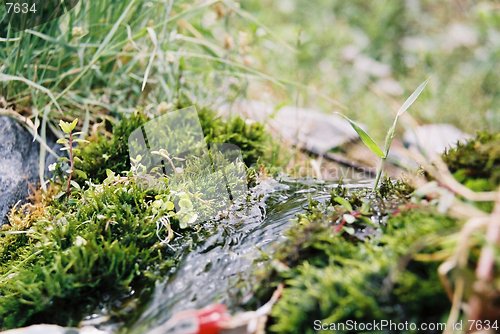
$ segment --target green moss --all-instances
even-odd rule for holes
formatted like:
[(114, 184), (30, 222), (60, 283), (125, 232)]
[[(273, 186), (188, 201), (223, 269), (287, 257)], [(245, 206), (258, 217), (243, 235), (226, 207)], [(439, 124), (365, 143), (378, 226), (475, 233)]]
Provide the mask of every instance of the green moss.
[[(87, 177), (83, 179), (80, 174), (74, 177), (82, 186), (86, 178), (98, 183), (106, 178), (106, 169), (119, 173), (130, 170), (130, 164), (128, 150), (128, 138), (133, 131), (148, 121), (148, 117), (141, 113), (136, 113), (128, 118), (123, 118), (114, 125), (111, 136), (99, 135), (89, 138), (90, 144), (80, 144), (75, 150), (75, 155), (80, 159), (75, 162), (76, 169), (83, 171)], [(240, 117), (233, 117), (226, 120), (218, 117), (214, 111), (203, 107), (199, 112), (199, 118), (207, 143), (228, 143), (236, 145), (241, 149), (243, 158), (247, 166), (259, 163), (267, 165), (274, 165), (278, 163), (279, 150), (265, 130), (261, 123), (248, 123)]]
[[(77, 325), (84, 315), (94, 312), (99, 305), (108, 308), (116, 307), (122, 300), (130, 298), (133, 291), (147, 293), (140, 287), (151, 286), (157, 278), (175, 265), (179, 255), (173, 255), (160, 241), (156, 233), (164, 234), (162, 230), (158, 231), (156, 223), (160, 217), (168, 213), (152, 203), (168, 200), (168, 195), (144, 191), (130, 178), (109, 177), (104, 185), (92, 186), (84, 191), (73, 191), (71, 200), (55, 201), (47, 209), (45, 218), (37, 221), (25, 233), (13, 234), (17, 232), (15, 227), (3, 232), (0, 237), (0, 328), (11, 328), (41, 322), (65, 325)], [(189, 243), (191, 231), (184, 230), (185, 242)], [(177, 223), (172, 219), (172, 228), (178, 229)]]
[[(495, 191), (500, 185), (500, 133), (479, 132), (474, 139), (470, 140), (464, 144), (458, 144), (456, 148), (450, 150), (443, 155), (443, 158), (456, 179), (467, 187), (474, 191)], [(493, 208), (493, 203), (488, 202), (474, 204), (484, 210), (490, 212)]]
[[(75, 161), (75, 168), (84, 171), (87, 177), (95, 182), (102, 182), (106, 177), (106, 169), (119, 173), (130, 170), (130, 164), (128, 150), (128, 138), (133, 131), (148, 121), (147, 116), (141, 113), (136, 113), (128, 118), (124, 118), (113, 126), (112, 134), (110, 137), (103, 135), (99, 135), (93, 138), (89, 138), (91, 142), (88, 144), (80, 144), (75, 150), (75, 154), (80, 160)], [(83, 185), (84, 181), (81, 176), (75, 175), (78, 182)]]
[(481, 191), (495, 190), (500, 184), (500, 133), (495, 133), (479, 132), (475, 138), (464, 144), (458, 144), (457, 147), (449, 151), (443, 156), (444, 160), (457, 180), (465, 184), (474, 190)]
[[(296, 228), (290, 231), (287, 243), (278, 250), (277, 260), (285, 264), (288, 269), (271, 270), (262, 274), (264, 278), (257, 290), (257, 300), (266, 300), (271, 290), (278, 282), (286, 283), (283, 295), (272, 310), (269, 331), (276, 333), (315, 333), (314, 321), (319, 320), (325, 323), (337, 323), (349, 320), (361, 322), (391, 319), (395, 321), (434, 322), (443, 320), (450, 305), (438, 279), (436, 262), (420, 262), (414, 257), (414, 253), (432, 253), (439, 250), (439, 246), (425, 239), (429, 236), (435, 238), (454, 229), (457, 223), (452, 219), (427, 209), (408, 210), (405, 203), (397, 211), (386, 203), (384, 215), (390, 214), (389, 219), (378, 228), (382, 234), (373, 233), (370, 237), (362, 237), (357, 232), (369, 226), (361, 217), (357, 217), (355, 233), (337, 230), (339, 218), (346, 213), (346, 204), (342, 205), (332, 200), (333, 207), (312, 202), (307, 213), (298, 217)], [(343, 193), (352, 207), (351, 215), (361, 211), (363, 204), (358, 203), (360, 195)], [(332, 199), (342, 195), (343, 191), (336, 189), (332, 195)], [(374, 215), (373, 208), (364, 213), (368, 216)], [(378, 205), (387, 199), (378, 197)], [(395, 195), (391, 192), (389, 198)]]
[(276, 149), (276, 144), (273, 143), (269, 135), (265, 130), (263, 124), (256, 122), (248, 123), (239, 116), (229, 118), (228, 120), (224, 120), (216, 116), (215, 112), (204, 108), (199, 112), (200, 122), (205, 136), (205, 140), (209, 143), (229, 143), (237, 146), (241, 149), (243, 158), (248, 167), (259, 162), (266, 164), (272, 163), (273, 149)]
[[(128, 138), (133, 131), (149, 120), (144, 114), (137, 113), (114, 124), (111, 135), (100, 135), (90, 138), (90, 143), (81, 143), (75, 149), (75, 168), (86, 173), (75, 173), (75, 179), (81, 185), (73, 184), (70, 195), (62, 192), (37, 207), (37, 213), (32, 220), (25, 217), (26, 213), (21, 210), (13, 214), (12, 219), (21, 222), (0, 233), (0, 328), (10, 328), (42, 322), (71, 326), (77, 325), (84, 315), (93, 313), (99, 308), (113, 309), (131, 298), (142, 298), (147, 295), (155, 280), (164, 274), (176, 264), (183, 251), (174, 252), (159, 241), (174, 237), (173, 230), (183, 234), (183, 244), (177, 246), (174, 238), (170, 246), (186, 250), (200, 238), (204, 238), (209, 233), (199, 226), (190, 228), (179, 222), (181, 212), (174, 213), (174, 200), (166, 189), (143, 189), (129, 171), (126, 176), (118, 176), (130, 170), (128, 150)], [(240, 147), (246, 163), (251, 164), (263, 161), (266, 156), (267, 144), (271, 142), (262, 125), (256, 123), (248, 124), (240, 118), (233, 118), (226, 121), (219, 118), (210, 110), (202, 109), (199, 115), (207, 143), (222, 142), (234, 144)], [(215, 178), (199, 178), (205, 188), (218, 189), (222, 180)], [(188, 165), (185, 171), (200, 174), (199, 165)], [(220, 176), (230, 177), (234, 171), (227, 169)], [(201, 185), (191, 184), (195, 191)], [(187, 184), (185, 192), (191, 191)]]

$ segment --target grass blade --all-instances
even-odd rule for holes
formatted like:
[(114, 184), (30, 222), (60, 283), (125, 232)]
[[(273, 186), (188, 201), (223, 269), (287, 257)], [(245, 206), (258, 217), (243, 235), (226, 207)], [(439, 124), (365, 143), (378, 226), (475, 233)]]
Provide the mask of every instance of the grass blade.
[(427, 79), (416, 88), (415, 90), (408, 98), (400, 108), (398, 111), (397, 116), (401, 116), (404, 112), (406, 112), (408, 108), (412, 105), (422, 92), (429, 80), (430, 79)]
[(394, 137), (395, 132), (398, 121), (400, 116), (406, 112), (419, 96), (428, 83), (429, 79), (427, 79), (416, 88), (415, 90), (408, 98), (399, 109), (397, 114), (391, 127), (388, 131), (386, 137), (385, 143), (384, 145), (385, 157), (387, 157), (389, 153), (391, 144)]
[(149, 61), (145, 72), (141, 89), (142, 92), (146, 86), (147, 82), (153, 63), (155, 57), (158, 49), (158, 41), (157, 36), (155, 32), (152, 28), (148, 27), (147, 30), (151, 40), (153, 44), (153, 50), (151, 53)]
[(60, 99), (64, 95), (86, 74), (99, 59), (107, 46), (109, 46), (112, 39), (122, 23), (126, 18), (129, 12), (137, 0), (131, 0), (116, 22), (114, 24), (95, 53), (91, 60), (83, 69), (78, 75), (78, 76), (71, 81), (65, 88), (65, 89), (56, 96), (56, 100)]
[(30, 80), (23, 77), (6, 74), (0, 73), (0, 82), (4, 82), (17, 81), (22, 82), (34, 89), (38, 90), (46, 94), (50, 99), (60, 113), (62, 113), (62, 110), (60, 106), (57, 102), (57, 100), (50, 90)]
[(382, 150), (375, 142), (357, 123), (350, 119), (346, 116), (342, 114), (338, 113), (341, 116), (347, 120), (355, 131), (356, 131), (361, 140), (370, 150), (371, 151), (379, 157), (384, 159), (385, 155)]

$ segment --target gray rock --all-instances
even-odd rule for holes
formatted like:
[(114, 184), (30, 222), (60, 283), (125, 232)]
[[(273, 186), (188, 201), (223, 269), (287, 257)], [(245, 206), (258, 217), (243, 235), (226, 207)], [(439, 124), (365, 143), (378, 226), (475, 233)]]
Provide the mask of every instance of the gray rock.
[(407, 130), (404, 135), (403, 139), (405, 146), (413, 146), (418, 148), (430, 157), (444, 153), (446, 149), (452, 148), (459, 142), (465, 141), (472, 136), (463, 132), (454, 126), (449, 124), (428, 124), (419, 126), (411, 130)]
[(311, 152), (319, 155), (323, 155), (330, 150), (358, 138), (357, 134), (351, 127), (348, 122), (338, 115), (325, 113), (312, 109), (289, 106), (282, 107), (277, 110), (271, 105), (260, 101), (245, 100), (229, 105), (223, 105), (220, 109), (224, 115), (236, 114), (245, 118), (261, 122), (267, 125), (270, 130), (283, 140), (292, 144), (297, 145)]
[[(37, 185), (39, 182), (38, 170), (39, 160), (39, 143), (33, 140), (33, 136), (16, 121), (6, 116), (0, 116), (0, 226), (7, 222), (7, 215), (10, 209), (19, 201), (24, 201), (28, 195), (29, 188), (28, 184)], [(48, 146), (54, 146), (53, 139)], [(51, 161), (47, 160), (48, 164)]]

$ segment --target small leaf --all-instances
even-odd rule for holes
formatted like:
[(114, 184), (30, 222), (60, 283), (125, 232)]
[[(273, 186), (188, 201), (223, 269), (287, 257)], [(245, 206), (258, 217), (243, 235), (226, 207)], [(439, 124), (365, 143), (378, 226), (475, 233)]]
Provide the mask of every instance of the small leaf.
[(338, 114), (340, 115), (348, 121), (352, 127), (357, 133), (359, 136), (361, 140), (369, 150), (378, 156), (378, 157), (383, 158), (386, 156), (382, 150), (368, 134), (356, 123), (343, 114)]
[(67, 193), (63, 191), (60, 192), (56, 195), (53, 197), (56, 199), (58, 199), (62, 197)]
[(82, 188), (80, 186), (76, 181), (72, 180), (71, 180), (70, 183), (73, 187), (79, 190)]
[(412, 105), (422, 92), (423, 90), (426, 86), (429, 80), (430, 79), (427, 79), (417, 87), (415, 91), (411, 94), (398, 111), (397, 115), (400, 116)]
[(368, 226), (378, 227), (378, 225), (369, 218), (364, 216), (361, 216), (359, 219), (362, 221)]
[(189, 211), (193, 209), (193, 206), (189, 198), (181, 198), (179, 202), (179, 207), (184, 211)]
[(84, 139), (77, 138), (73, 140), (74, 142), (81, 143), (90, 143), (89, 141)]
[(174, 210), (175, 206), (173, 202), (169, 201), (167, 202), (166, 203), (166, 207), (167, 211), (171, 211)]
[(70, 124), (62, 120), (60, 120), (59, 125), (59, 126), (62, 130), (64, 133), (69, 134), (71, 132), (70, 128)]
[(351, 224), (355, 222), (356, 221), (356, 217), (352, 216), (354, 215), (349, 214), (345, 214), (344, 213), (343, 218), (347, 224)]
[(115, 176), (115, 174), (112, 170), (108, 169), (106, 169), (106, 174), (107, 178), (111, 178)]
[(74, 245), (78, 247), (85, 246), (87, 244), (87, 240), (80, 236), (77, 236), (74, 242)]
[(338, 196), (334, 198), (335, 202), (339, 203), (341, 205), (347, 210), (350, 212), (354, 211), (350, 203), (345, 198), (339, 197)]
[(64, 138), (60, 138), (55, 142), (62, 145), (68, 144), (70, 142), (66, 139)]
[(344, 226), (343, 228), (344, 232), (348, 233), (350, 235), (354, 235), (355, 233), (355, 229), (352, 227)]
[(82, 179), (87, 179), (87, 174), (83, 171), (78, 169), (74, 169), (74, 173), (79, 177)]
[(70, 131), (68, 132), (72, 132), (75, 128), (78, 123), (78, 118), (77, 118), (73, 120), (69, 126)]

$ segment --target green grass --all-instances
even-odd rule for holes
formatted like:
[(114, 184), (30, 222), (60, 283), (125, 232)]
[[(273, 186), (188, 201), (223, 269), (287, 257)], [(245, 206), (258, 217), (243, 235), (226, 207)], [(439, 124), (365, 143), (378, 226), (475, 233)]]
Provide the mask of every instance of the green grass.
[[(463, 4), (448, 2), (419, 1), (412, 3), (401, 1), (283, 0), (250, 0), (242, 2), (243, 8), (255, 14), (262, 23), (272, 27), (274, 36), (293, 45), (299, 44), (296, 52), (290, 52), (269, 40), (269, 35), (258, 34), (254, 38), (253, 56), (259, 69), (273, 76), (303, 83), (309, 89), (301, 89), (291, 85), (284, 91), (278, 88), (274, 90), (279, 97), (286, 96), (288, 103), (315, 107), (328, 113), (340, 111), (373, 129), (375, 140), (384, 141), (385, 129), (389, 127), (399, 106), (415, 87), (427, 78), (431, 78), (429, 86), (416, 103), (412, 115), (422, 122), (449, 122), (470, 133), (480, 129), (499, 132), (500, 86), (495, 78), (500, 69), (498, 61), (500, 48), (496, 35), (500, 27), (500, 12), (492, 1)], [(346, 106), (348, 110), (340, 110), (323, 96), (334, 99)], [(394, 93), (383, 83), (391, 79), (396, 86)], [(259, 89), (254, 87), (252, 97), (259, 98)]]
[[(135, 0), (119, 1), (105, 0), (97, 2), (80, 2), (69, 14), (35, 29), (30, 29), (17, 33), (8, 32), (0, 42), (0, 94), (28, 116), (41, 122), (48, 122), (49, 127), (57, 132), (56, 121), (63, 117), (69, 119), (77, 117), (91, 123), (113, 118), (120, 114), (131, 114), (139, 105), (149, 114), (155, 114), (158, 106), (163, 102), (173, 108), (190, 103), (201, 105), (213, 104), (216, 97), (238, 95), (245, 84), (247, 75), (266, 77), (242, 63), (237, 49), (224, 48), (224, 38), (230, 28), (228, 21), (233, 19), (221, 1), (139, 1)], [(203, 17), (210, 13), (216, 15), (220, 7), (227, 13), (220, 15), (208, 30), (203, 23)]]
[[(414, 6), (403, 2), (383, 1), (368, 3), (364, 1), (248, 0), (238, 5), (230, 1), (139, 1), (135, 0), (119, 1), (104, 0), (97, 2), (81, 2), (70, 14), (35, 29), (9, 34), (0, 43), (0, 93), (36, 122), (47, 122), (50, 128), (57, 130), (54, 120), (77, 117), (91, 123), (115, 117), (120, 113), (131, 114), (139, 105), (152, 115), (160, 103), (165, 102), (172, 108), (191, 103), (210, 105), (240, 97), (261, 99), (264, 94), (277, 104), (286, 103), (315, 107), (326, 112), (341, 111), (373, 129), (374, 140), (382, 140), (395, 112), (387, 112), (402, 102), (404, 96), (426, 78), (431, 77), (432, 83), (416, 105), (414, 114), (421, 122), (450, 122), (469, 132), (479, 129), (499, 131), (500, 86), (494, 75), (500, 70), (497, 60), (500, 50), (495, 33), (500, 27), (500, 15), (490, 2), (467, 5), (465, 9), (455, 4), (424, 1)], [(470, 34), (470, 39), (459, 39)]]

